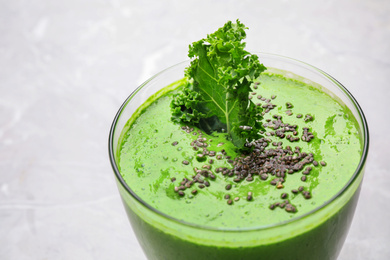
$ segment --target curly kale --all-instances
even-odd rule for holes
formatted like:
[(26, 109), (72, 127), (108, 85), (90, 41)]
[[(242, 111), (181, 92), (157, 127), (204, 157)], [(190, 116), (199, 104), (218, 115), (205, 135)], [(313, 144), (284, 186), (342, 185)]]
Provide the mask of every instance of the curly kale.
[(245, 26), (238, 19), (236, 23), (228, 22), (221, 28), (199, 41), (193, 43), (189, 48), (189, 56), (192, 60), (190, 65), (185, 72), (189, 82), (181, 92), (177, 94), (171, 104), (173, 113), (172, 120), (195, 125), (208, 132), (217, 131), (226, 131), (235, 145), (240, 149), (244, 148), (245, 142), (260, 138), (259, 131), (263, 129), (260, 121), (262, 109), (254, 104), (249, 98), (252, 83), (266, 68), (258, 61), (258, 56), (245, 51)]

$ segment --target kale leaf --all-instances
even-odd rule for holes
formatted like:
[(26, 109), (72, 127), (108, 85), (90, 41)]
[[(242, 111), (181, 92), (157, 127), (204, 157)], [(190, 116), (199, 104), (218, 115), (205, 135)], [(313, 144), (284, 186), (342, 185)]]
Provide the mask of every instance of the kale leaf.
[(244, 50), (246, 44), (242, 41), (246, 36), (244, 24), (237, 20), (235, 24), (229, 21), (221, 28), (199, 41), (193, 43), (189, 48), (189, 56), (192, 60), (190, 66), (186, 68), (185, 73), (190, 83), (179, 93), (173, 99), (171, 106), (173, 112), (172, 120), (199, 126), (203, 130), (208, 132), (217, 131), (226, 131), (237, 148), (243, 149), (246, 142), (259, 138), (259, 131), (263, 129), (260, 121), (262, 109), (254, 104), (249, 98), (252, 83), (266, 68), (259, 61), (257, 56)]

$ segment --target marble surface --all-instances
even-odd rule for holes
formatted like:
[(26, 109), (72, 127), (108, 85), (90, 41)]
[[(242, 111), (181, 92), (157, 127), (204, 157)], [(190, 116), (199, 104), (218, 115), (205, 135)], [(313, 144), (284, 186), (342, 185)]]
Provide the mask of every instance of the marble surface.
[(42, 0), (1, 0), (0, 8), (0, 259), (145, 259), (128, 222), (118, 194), (108, 158), (107, 143), (109, 128), (117, 109), (134, 88), (158, 71), (186, 59), (188, 44), (212, 32), (229, 20), (239, 19), (249, 27), (247, 43), (248, 50), (276, 53), (305, 61), (322, 69), (335, 77), (349, 89), (361, 105), (369, 122), (371, 138), (370, 153), (366, 167), (366, 174), (354, 220), (339, 259), (390, 259), (390, 177), (386, 163), (390, 154), (388, 103), (390, 96), (390, 0), (272, 1), (194, 1), (172, 0), (163, 1), (79, 0), (56, 1)]

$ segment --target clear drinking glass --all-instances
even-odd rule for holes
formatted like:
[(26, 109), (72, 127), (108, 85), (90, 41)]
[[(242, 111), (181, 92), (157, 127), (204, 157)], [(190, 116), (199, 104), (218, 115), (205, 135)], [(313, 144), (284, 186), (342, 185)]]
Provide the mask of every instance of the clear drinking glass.
[(289, 58), (272, 54), (258, 53), (260, 61), (270, 70), (275, 68), (287, 71), (316, 83), (325, 88), (332, 98), (340, 100), (351, 110), (359, 125), (359, 134), (362, 141), (362, 153), (359, 164), (348, 183), (335, 195), (330, 200), (304, 215), (280, 223), (248, 229), (225, 229), (217, 228), (213, 229), (185, 222), (160, 212), (146, 203), (129, 188), (118, 169), (116, 162), (119, 142), (124, 131), (128, 126), (128, 120), (147, 99), (163, 88), (182, 78), (185, 67), (189, 66), (189, 61), (182, 62), (159, 73), (148, 80), (135, 90), (126, 100), (120, 108), (114, 119), (109, 136), (109, 156), (123, 203), (135, 234), (148, 259), (254, 259), (336, 259), (341, 249), (348, 232), (354, 213), (358, 198), (368, 151), (369, 139), (367, 122), (359, 105), (349, 91), (330, 75), (306, 63)]

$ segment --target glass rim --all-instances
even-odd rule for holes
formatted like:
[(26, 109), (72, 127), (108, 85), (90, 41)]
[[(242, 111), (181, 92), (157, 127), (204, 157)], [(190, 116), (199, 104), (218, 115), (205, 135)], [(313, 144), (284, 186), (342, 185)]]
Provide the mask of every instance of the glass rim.
[(363, 172), (364, 166), (368, 155), (369, 145), (369, 131), (367, 121), (361, 107), (353, 96), (342, 84), (329, 74), (318, 68), (305, 62), (285, 56), (276, 54), (261, 52), (254, 52), (253, 54), (271, 58), (278, 58), (287, 61), (291, 61), (299, 65), (316, 72), (324, 76), (339, 88), (352, 102), (359, 115), (356, 119), (360, 119), (362, 123), (363, 137), (363, 148), (359, 163), (358, 164), (355, 171), (347, 183), (334, 195), (328, 200), (319, 206), (304, 214), (284, 221), (261, 226), (242, 228), (223, 228), (201, 225), (181, 220), (162, 212), (148, 204), (141, 198), (129, 187), (119, 171), (116, 163), (113, 146), (114, 133), (116, 129), (117, 122), (123, 110), (126, 106), (137, 93), (140, 90), (152, 80), (165, 72), (190, 61), (190, 60), (183, 61), (167, 68), (152, 76), (134, 90), (126, 99), (122, 104), (115, 116), (110, 129), (108, 144), (109, 156), (111, 165), (117, 179), (123, 188), (136, 200), (148, 209), (161, 216), (182, 225), (188, 226), (199, 229), (214, 231), (225, 231), (232, 232), (253, 231), (264, 230), (281, 226), (297, 221), (317, 212), (324, 208), (340, 197)]

